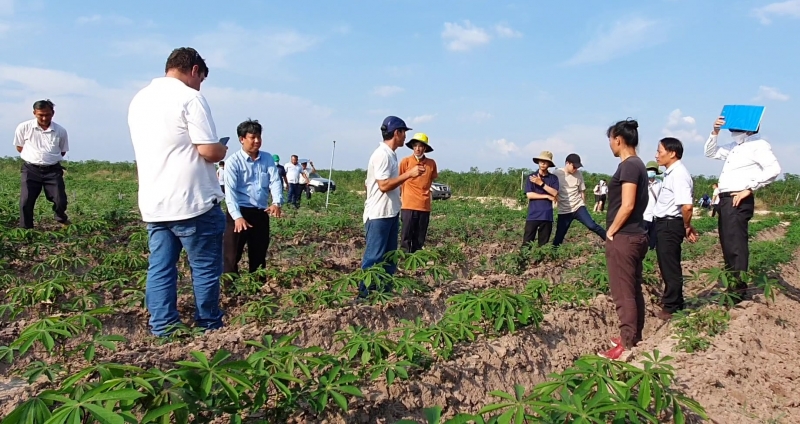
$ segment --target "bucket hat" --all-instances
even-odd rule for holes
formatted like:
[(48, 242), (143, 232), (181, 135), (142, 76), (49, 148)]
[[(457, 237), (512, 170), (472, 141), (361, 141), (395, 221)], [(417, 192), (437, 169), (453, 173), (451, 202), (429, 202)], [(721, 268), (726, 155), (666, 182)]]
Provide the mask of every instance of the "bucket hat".
[(427, 135), (423, 133), (416, 133), (406, 144), (407, 148), (413, 149), (414, 143), (417, 142), (424, 144), (426, 148), (425, 152), (428, 153), (433, 152), (434, 149), (429, 145), (429, 140)]
[(555, 163), (553, 161), (553, 156), (552, 152), (548, 151), (542, 151), (539, 156), (533, 158), (533, 162), (538, 164), (540, 160), (541, 161), (545, 161), (549, 162), (550, 166), (551, 167), (555, 167)]

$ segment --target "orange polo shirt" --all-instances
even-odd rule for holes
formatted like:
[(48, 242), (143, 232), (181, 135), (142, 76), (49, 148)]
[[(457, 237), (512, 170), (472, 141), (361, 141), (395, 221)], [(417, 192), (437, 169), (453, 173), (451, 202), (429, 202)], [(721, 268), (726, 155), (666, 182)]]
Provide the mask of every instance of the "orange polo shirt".
[[(401, 209), (431, 212), (431, 193), (430, 189), (433, 181), (438, 177), (438, 173), (437, 166), (434, 160), (424, 157), (420, 162), (425, 166), (426, 172), (422, 175), (418, 177), (409, 179), (404, 182), (401, 189)], [(417, 165), (418, 161), (413, 154), (401, 160), (399, 167), (399, 172), (401, 175), (408, 170)]]

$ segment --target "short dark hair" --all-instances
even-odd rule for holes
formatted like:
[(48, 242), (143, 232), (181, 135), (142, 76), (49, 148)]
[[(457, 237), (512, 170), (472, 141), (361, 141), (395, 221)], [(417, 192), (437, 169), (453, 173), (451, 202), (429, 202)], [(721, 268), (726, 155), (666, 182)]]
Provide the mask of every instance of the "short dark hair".
[(250, 134), (260, 136), (262, 133), (262, 125), (256, 120), (249, 119), (239, 124), (237, 128), (237, 134), (239, 138), (243, 138)]
[(166, 61), (165, 72), (167, 72), (173, 68), (185, 73), (190, 73), (194, 66), (198, 66), (200, 73), (208, 77), (209, 71), (205, 61), (195, 49), (190, 47), (181, 47), (173, 50)]
[(298, 155), (291, 155), (290, 159), (291, 158), (299, 159)]
[(610, 138), (620, 136), (628, 147), (637, 147), (639, 142), (638, 129), (638, 122), (631, 118), (618, 122), (608, 128), (606, 136)]
[(667, 137), (660, 140), (660, 143), (664, 148), (667, 152), (674, 152), (677, 159), (681, 160), (684, 149), (681, 141), (676, 138), (672, 137)]
[(225, 164), (225, 162), (224, 161), (220, 161), (219, 164), (219, 166), (224, 166)]
[(47, 109), (54, 110), (54, 108), (55, 104), (51, 101), (48, 99), (44, 99), (46, 100), (40, 100), (36, 101), (33, 105), (33, 110), (42, 110)]

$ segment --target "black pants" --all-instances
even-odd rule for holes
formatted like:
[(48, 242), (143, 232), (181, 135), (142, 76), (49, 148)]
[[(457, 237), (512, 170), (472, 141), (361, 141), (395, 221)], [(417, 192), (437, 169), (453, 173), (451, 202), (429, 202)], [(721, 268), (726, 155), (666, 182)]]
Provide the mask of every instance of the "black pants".
[(644, 221), (646, 230), (647, 230), (648, 238), (649, 239), (648, 244), (649, 250), (654, 250), (657, 246), (657, 238), (656, 225), (655, 221)]
[(33, 227), (33, 221), (35, 204), (43, 188), (46, 199), (52, 203), (56, 221), (65, 224), (68, 220), (66, 213), (68, 201), (63, 176), (63, 168), (60, 163), (47, 166), (39, 166), (27, 163), (23, 163), (21, 170), (20, 222), (20, 227), (29, 229)]
[(747, 284), (741, 281), (741, 273), (748, 271), (749, 261), (748, 228), (749, 221), (752, 217), (754, 212), (754, 199), (752, 195), (742, 200), (737, 207), (733, 207), (733, 199), (728, 192), (720, 194), (718, 227), (720, 240), (726, 270), (731, 271), (734, 275), (734, 285), (733, 290), (743, 294)]
[(718, 214), (719, 214), (719, 204), (715, 204), (717, 205), (712, 205), (711, 209), (712, 209), (711, 217), (713, 218), (714, 217)]
[(405, 209), (401, 209), (401, 219), (402, 223), (401, 238), (401, 248), (406, 252), (413, 253), (421, 249), (424, 245), (427, 233), (430, 217), (430, 212)]
[(655, 224), (657, 236), (657, 260), (664, 284), (664, 290), (662, 296), (662, 305), (665, 312), (673, 313), (684, 308), (683, 285), (683, 278), (681, 262), (682, 244), (685, 234), (685, 230), (682, 218), (677, 219), (661, 220), (655, 217)]
[(527, 220), (525, 226), (524, 232), (523, 247), (534, 241), (538, 234), (538, 245), (543, 246), (549, 242), (552, 230), (553, 221), (535, 220)]
[(305, 192), (307, 200), (310, 200), (311, 198), (311, 193), (309, 184), (305, 183), (307, 184), (302, 184), (302, 190)]
[(295, 208), (299, 208), (300, 204), (301, 195), (302, 195), (303, 184), (295, 183), (290, 183), (288, 193), (288, 203), (293, 205)]
[(230, 214), (226, 212), (226, 226), (223, 241), (224, 273), (238, 273), (238, 263), (241, 259), (246, 244), (248, 248), (249, 273), (255, 272), (259, 267), (266, 268), (266, 256), (270, 241), (270, 226), (268, 213), (258, 208), (240, 208), (241, 216), (252, 226), (246, 230), (238, 233), (234, 232), (235, 224)]

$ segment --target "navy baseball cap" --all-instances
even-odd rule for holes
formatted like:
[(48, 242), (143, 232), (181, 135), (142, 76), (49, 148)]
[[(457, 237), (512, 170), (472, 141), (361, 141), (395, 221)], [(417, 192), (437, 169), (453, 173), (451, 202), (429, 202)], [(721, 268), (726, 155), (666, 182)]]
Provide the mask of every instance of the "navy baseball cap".
[(410, 131), (413, 129), (408, 127), (404, 121), (398, 117), (394, 116), (389, 116), (385, 118), (381, 127), (382, 132), (392, 133), (396, 130), (401, 130)]

